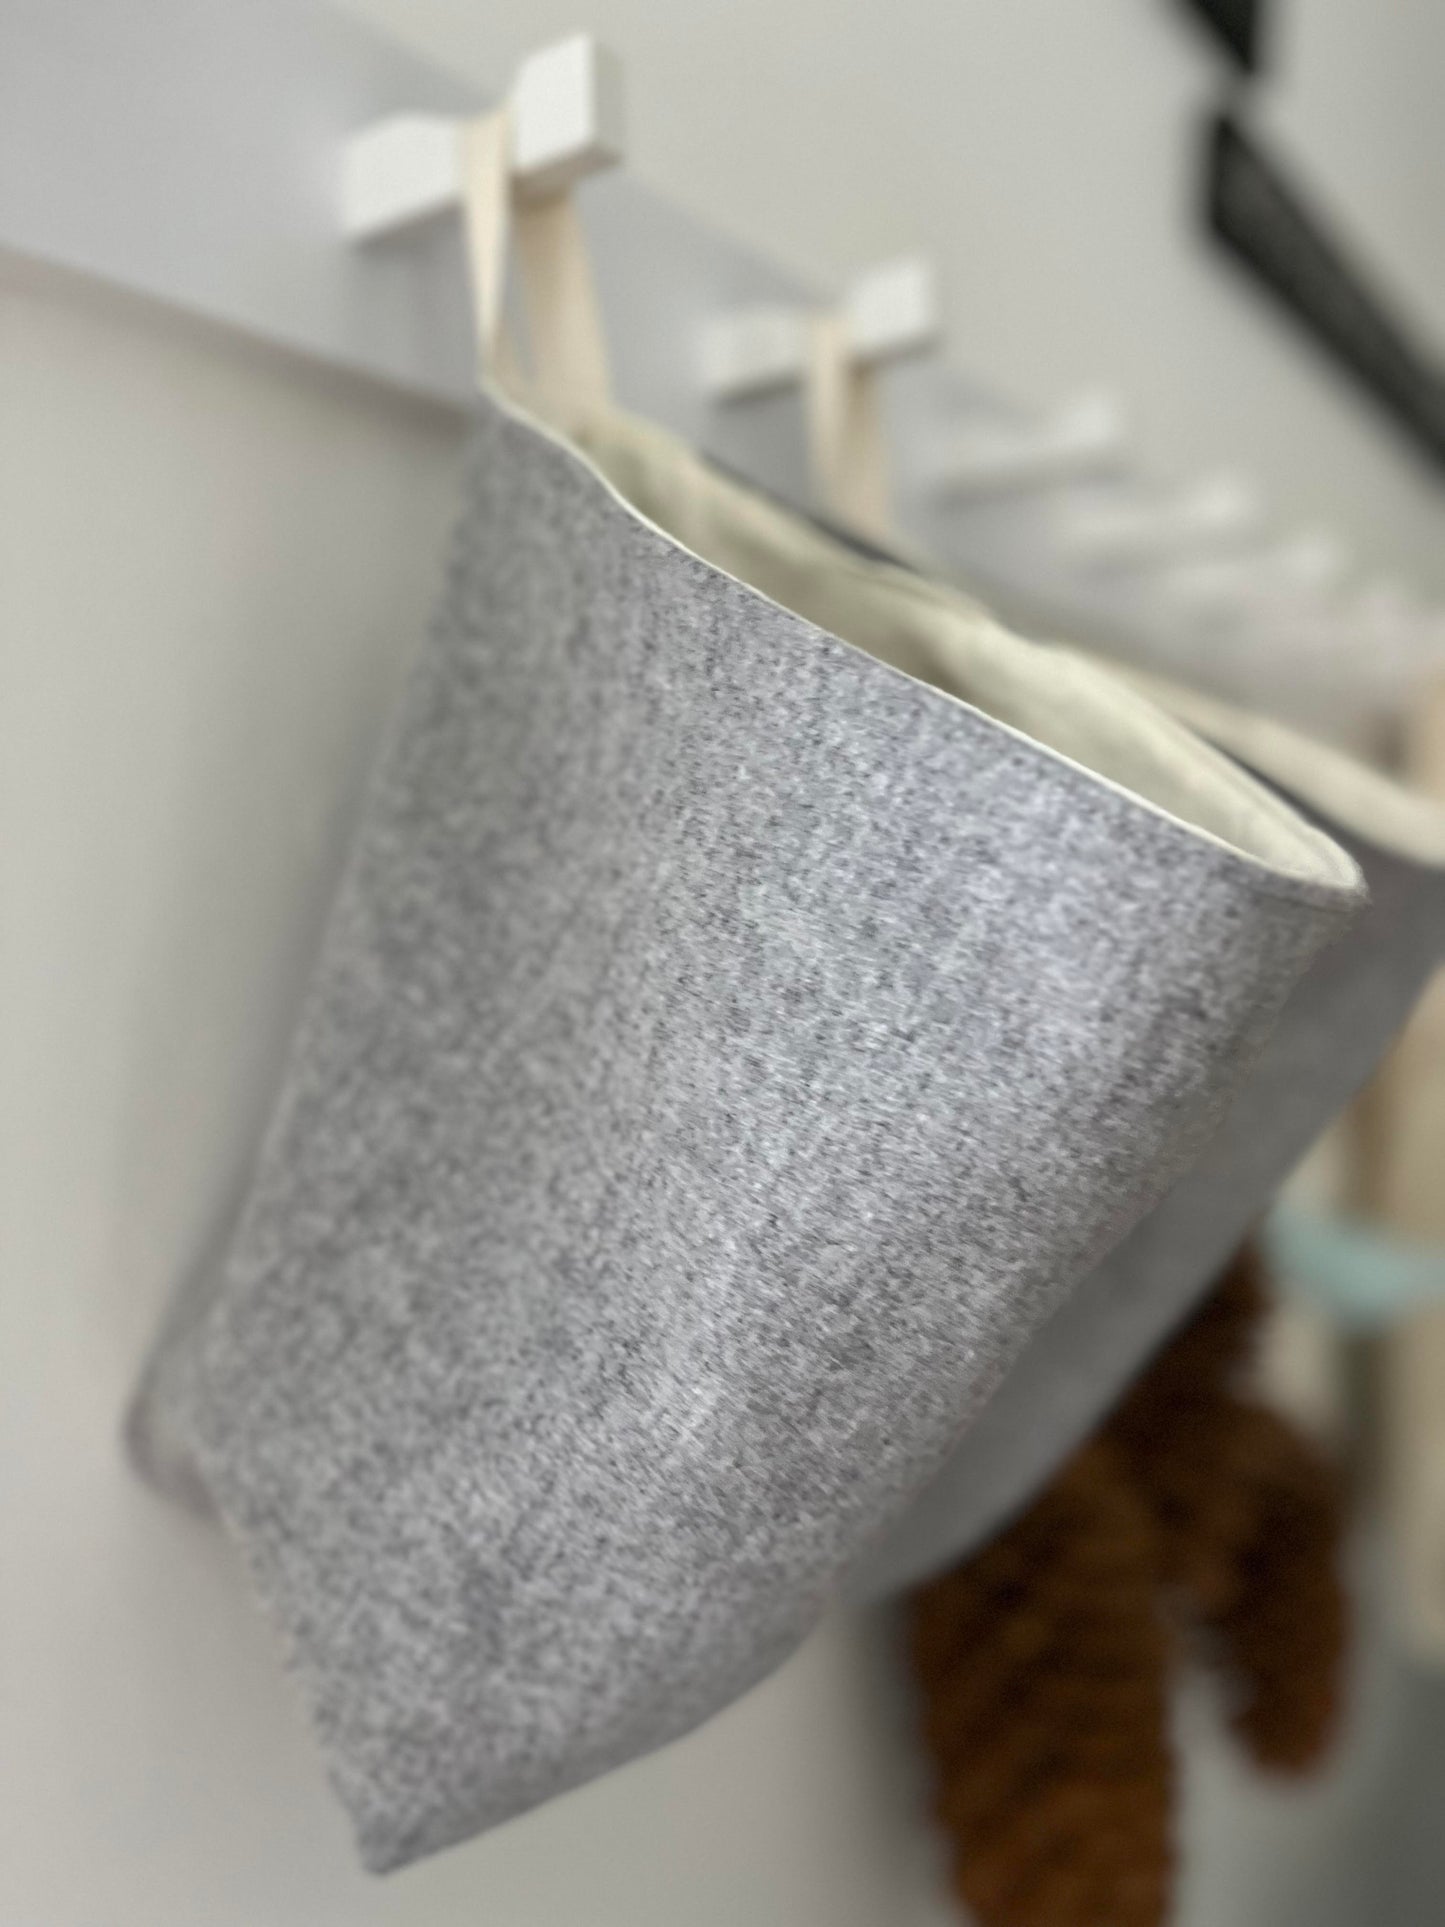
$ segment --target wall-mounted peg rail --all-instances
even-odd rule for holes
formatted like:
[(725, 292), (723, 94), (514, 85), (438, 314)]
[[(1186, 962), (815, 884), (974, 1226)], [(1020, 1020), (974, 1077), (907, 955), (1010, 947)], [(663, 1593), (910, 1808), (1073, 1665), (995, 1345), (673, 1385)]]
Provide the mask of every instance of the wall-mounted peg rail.
[[(457, 409), (474, 391), (475, 347), (457, 214), (460, 128), (488, 104), (470, 89), (316, 0), (8, 0), (0, 15), (0, 259), (35, 260)], [(1131, 469), (1123, 406), (1110, 394), (1087, 395), (1043, 416), (1011, 405), (935, 353), (941, 328), (935, 279), (925, 258), (893, 262), (830, 294), (686, 215), (614, 166), (624, 148), (621, 72), (607, 49), (581, 34), (524, 62), (509, 96), (517, 183), (525, 196), (577, 183), (620, 400), (706, 448), (784, 499), (810, 500), (796, 383), (806, 360), (810, 316), (839, 313), (858, 361), (878, 369), (900, 530), (1034, 625), (1157, 660), (1190, 647), (1200, 616), (1238, 630), (1239, 647), (1264, 646), (1281, 610), (1338, 596), (1344, 567), (1300, 567), (1301, 541), (1261, 546), (1261, 510), (1248, 485), (1218, 481), (1168, 494)], [(1438, 623), (1409, 604), (1392, 626), (1438, 643)]]

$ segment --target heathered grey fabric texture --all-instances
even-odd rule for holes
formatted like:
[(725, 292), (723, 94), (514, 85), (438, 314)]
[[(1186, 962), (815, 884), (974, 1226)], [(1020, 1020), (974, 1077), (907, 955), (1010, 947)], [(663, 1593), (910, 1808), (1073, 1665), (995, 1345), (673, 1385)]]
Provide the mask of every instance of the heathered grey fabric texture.
[[(1178, 756), (1177, 788), (1265, 821), (1294, 873), (1188, 825), (1019, 732), (830, 636), (687, 551), (629, 509), (585, 461), (523, 420), (483, 399), (448, 587), (366, 809), (249, 1199), (226, 1262), (170, 1318), (133, 1429), (145, 1458), (218, 1507), (288, 1643), (366, 1864), (388, 1869), (462, 1839), (681, 1733), (745, 1690), (795, 1647), (862, 1549), (935, 1470), (1026, 1335), (1156, 1197), (1203, 1140), (1304, 968), (1359, 907), (1355, 873), (1278, 804), (1120, 696), (1117, 749)], [(1023, 681), (1052, 674), (1019, 642)]]
[(1066, 1457), (1095, 1428), (1142, 1365), (1198, 1301), (1309, 1145), (1373, 1072), (1432, 972), (1445, 960), (1445, 814), (1292, 733), (1151, 682), (1151, 690), (1240, 754), (1250, 750), (1260, 774), (1273, 779), (1291, 772), (1309, 793), (1293, 795), (1360, 863), (1370, 892), (1367, 908), (1344, 938), (1320, 956), (1292, 995), (1277, 1028), (1200, 1159), (1032, 1337), (937, 1478), (861, 1565), (849, 1587), (857, 1598), (880, 1598), (946, 1568), (976, 1549), (1035, 1495)]

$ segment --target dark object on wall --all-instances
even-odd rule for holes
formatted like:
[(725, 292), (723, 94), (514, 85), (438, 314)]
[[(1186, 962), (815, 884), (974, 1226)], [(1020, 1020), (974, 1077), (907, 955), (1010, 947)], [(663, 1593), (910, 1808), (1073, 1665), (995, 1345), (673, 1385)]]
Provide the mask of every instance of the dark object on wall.
[(1330, 225), (1230, 113), (1214, 117), (1208, 128), (1205, 215), (1209, 231), (1321, 345), (1384, 407), (1437, 469), (1445, 469), (1445, 369), (1391, 311), (1386, 297), (1372, 286), (1367, 272), (1331, 231)]
[(1344, 1497), (1339, 1475), (1312, 1443), (1248, 1392), (1254, 1342), (1267, 1303), (1256, 1260), (1248, 1250), (1231, 1264), (1212, 1298), (1156, 1357), (1099, 1432), (1070, 1459), (1031, 1506), (971, 1559), (915, 1591), (908, 1605), (910, 1648), (938, 1822), (954, 1853), (954, 1888), (981, 1927), (1161, 1927), (1172, 1911), (1176, 1769), (1168, 1722), (1174, 1676), (1186, 1658), (1207, 1665), (1221, 1685), (1232, 1732), (1257, 1765), (1285, 1775), (1307, 1771), (1325, 1752), (1340, 1715), (1348, 1612), (1337, 1569)]
[(1262, 45), (1266, 37), (1265, 23), (1267, 11), (1264, 0), (1185, 0), (1186, 6), (1223, 45), (1240, 68), (1252, 75), (1260, 70)]

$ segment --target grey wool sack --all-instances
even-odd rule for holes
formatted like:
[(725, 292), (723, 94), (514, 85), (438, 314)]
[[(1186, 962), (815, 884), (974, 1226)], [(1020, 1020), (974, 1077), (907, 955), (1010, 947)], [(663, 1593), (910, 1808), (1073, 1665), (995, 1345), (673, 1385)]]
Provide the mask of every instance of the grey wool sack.
[(746, 1690), (796, 1647), (860, 1556), (940, 1465), (1031, 1330), (1149, 1207), (1200, 1146), (1303, 972), (1360, 907), (1356, 865), (1275, 796), (1112, 677), (934, 604), (900, 573), (879, 571), (607, 408), (549, 406), (549, 425), (484, 394), (444, 594), (367, 802), (242, 1216), (223, 1262), (192, 1284), (164, 1325), (130, 1420), (133, 1448), (155, 1481), (215, 1508), (284, 1638), (366, 1865), (390, 1869), (468, 1837), (682, 1733)]
[(1280, 725), (1162, 682), (1136, 679), (1153, 697), (1289, 797), (1356, 857), (1369, 886), (1369, 903), (1347, 935), (1318, 958), (1291, 996), (1275, 1031), (1200, 1158), (1031, 1339), (933, 1484), (863, 1563), (851, 1585), (858, 1597), (881, 1597), (955, 1564), (1019, 1512), (1102, 1419), (1149, 1357), (1195, 1305), (1308, 1146), (1374, 1070), (1431, 974), (1445, 959), (1445, 811), (1348, 758)]

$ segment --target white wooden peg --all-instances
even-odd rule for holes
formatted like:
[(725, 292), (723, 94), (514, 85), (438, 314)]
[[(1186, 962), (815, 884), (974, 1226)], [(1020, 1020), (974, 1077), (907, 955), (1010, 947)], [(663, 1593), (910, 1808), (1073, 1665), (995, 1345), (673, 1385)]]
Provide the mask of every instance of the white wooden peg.
[(1320, 601), (1338, 588), (1349, 570), (1349, 557), (1339, 542), (1327, 532), (1308, 531), (1241, 555), (1223, 556), (1187, 564), (1168, 573), (1161, 585), (1162, 592), (1176, 607), (1206, 617), (1235, 616), (1249, 612), (1268, 613)]
[(1338, 540), (1327, 532), (1307, 531), (1291, 538), (1272, 551), (1273, 580), (1285, 594), (1321, 594), (1338, 587), (1348, 572), (1350, 564), (1348, 553)]
[(512, 167), (519, 191), (529, 197), (543, 198), (569, 187), (582, 178), (622, 161), (626, 152), (624, 86), (621, 62), (612, 50), (590, 35), (578, 34), (529, 56), (519, 68), (512, 91), (513, 135)]
[(972, 426), (947, 445), (937, 448), (928, 464), (927, 482), (940, 494), (952, 497), (984, 498), (1043, 489), (1120, 468), (1127, 454), (1128, 438), (1124, 412), (1116, 396), (1106, 391), (1091, 391), (1077, 397), (1037, 424)]
[[(511, 94), (513, 140), (512, 169), (517, 192), (527, 198), (544, 198), (621, 159), (625, 153), (622, 67), (613, 53), (590, 35), (577, 35), (532, 54), (519, 68)], [(342, 164), (342, 219), (344, 232), (355, 241), (367, 241), (430, 218), (458, 205), (462, 190), (462, 121), (440, 115), (404, 115), (389, 118), (360, 131), (346, 143)]]
[(934, 345), (941, 331), (941, 310), (935, 266), (928, 258), (914, 255), (880, 265), (857, 278), (844, 293), (842, 313), (849, 348), (856, 361), (868, 364), (906, 357)]
[(1073, 561), (1092, 568), (1121, 569), (1157, 566), (1248, 538), (1256, 530), (1264, 515), (1261, 500), (1251, 484), (1232, 476), (1221, 474), (1173, 497), (1157, 501), (1126, 500), (1074, 512), (1059, 528), (1063, 545)]
[[(774, 304), (736, 310), (711, 318), (702, 331), (699, 354), (701, 380), (706, 394), (719, 401), (762, 393), (801, 382), (808, 366), (810, 310)], [(875, 267), (850, 284), (839, 305), (849, 353), (859, 364), (874, 365), (921, 351), (936, 342), (941, 329), (941, 313), (934, 265), (924, 257), (910, 256)]]

